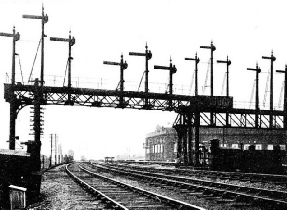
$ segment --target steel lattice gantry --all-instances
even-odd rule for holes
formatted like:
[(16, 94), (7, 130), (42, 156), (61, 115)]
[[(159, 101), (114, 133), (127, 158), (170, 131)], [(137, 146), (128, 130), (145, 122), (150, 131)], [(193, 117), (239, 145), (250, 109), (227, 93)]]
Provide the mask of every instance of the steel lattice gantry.
[[(268, 110), (237, 109), (233, 108), (233, 98), (225, 96), (190, 96), (169, 94), (131, 91), (108, 90), (83, 88), (63, 87), (41, 86), (37, 82), (33, 85), (22, 85), (4, 84), (4, 99), (9, 102), (15, 113), (15, 120), (19, 111), (24, 107), (28, 105), (40, 106), (45, 105), (74, 105), (94, 107), (102, 107), (125, 108), (145, 110), (152, 110), (173, 111), (179, 114), (175, 121), (174, 126), (178, 134), (179, 139), (178, 146), (178, 156), (183, 156), (183, 162), (186, 164), (193, 162), (191, 155), (192, 146), (191, 137), (191, 129), (194, 128), (195, 142), (194, 148), (195, 150), (195, 165), (198, 165), (199, 155), (199, 127), (203, 126), (216, 127), (232, 127), (245, 128), (268, 129), (278, 129), (285, 130), (284, 123), (286, 116), (284, 111)], [(34, 128), (36, 134), (41, 134), (41, 123), (40, 120)], [(273, 122), (269, 123), (270, 115), (272, 115)], [(258, 125), (255, 123), (258, 116)]]
[[(188, 107), (192, 104), (198, 104), (202, 102), (205, 104), (202, 106), (205, 111), (214, 110), (224, 112), (232, 107), (232, 97), (214, 96), (213, 97), (207, 96), (194, 96), (174, 95), (159, 93), (149, 93), (133, 91), (104, 90), (100, 89), (76, 88), (44, 86), (42, 87), (35, 85), (18, 85), (4, 84), (5, 92), (5, 100), (10, 103), (15, 103), (18, 111), (23, 107), (27, 105), (32, 105), (35, 99), (34, 96), (36, 92), (40, 92), (41, 96), (40, 95), (41, 100), (40, 105), (72, 105), (89, 106), (102, 107), (125, 108), (137, 109), (154, 110), (162, 110), (179, 112), (184, 107)], [(124, 101), (118, 100), (123, 97)], [(147, 98), (148, 104), (144, 103)], [(71, 101), (68, 100), (70, 94)]]

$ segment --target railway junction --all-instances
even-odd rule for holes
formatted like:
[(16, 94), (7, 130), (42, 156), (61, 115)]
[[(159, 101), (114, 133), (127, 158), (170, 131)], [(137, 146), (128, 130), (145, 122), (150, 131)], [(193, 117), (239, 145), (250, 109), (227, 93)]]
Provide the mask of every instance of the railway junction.
[[(270, 57), (265, 56), (261, 58), (269, 60), (271, 64), (270, 97), (270, 110), (260, 110), (258, 98), (259, 93), (258, 84), (258, 75), (261, 70), (258, 65), (254, 68), (246, 69), (256, 71), (256, 96), (255, 109), (242, 109), (233, 107), (233, 99), (229, 94), (229, 80), (227, 76), (227, 85), (226, 96), (213, 96), (213, 54), (216, 48), (212, 42), (209, 46), (201, 46), (201, 48), (210, 50), (211, 54), (210, 60), (211, 74), (210, 86), (211, 90), (210, 95), (198, 95), (198, 83), (196, 79), (195, 92), (194, 96), (173, 94), (173, 75), (178, 72), (172, 61), (166, 66), (155, 65), (154, 69), (168, 70), (169, 74), (169, 90), (165, 93), (149, 92), (149, 61), (153, 56), (146, 43), (145, 52), (129, 52), (129, 56), (140, 56), (145, 59), (144, 86), (144, 91), (125, 91), (124, 70), (129, 67), (122, 54), (118, 62), (104, 61), (103, 64), (119, 66), (120, 70), (119, 87), (115, 90), (95, 89), (72, 87), (71, 78), (71, 66), (72, 60), (71, 51), (76, 39), (69, 34), (69, 38), (50, 37), (50, 41), (68, 42), (68, 87), (45, 86), (44, 60), (45, 26), (49, 19), (42, 8), (42, 16), (28, 15), (23, 15), (23, 18), (40, 20), (42, 24), (41, 49), (41, 72), (40, 77), (35, 79), (32, 84), (24, 84), (15, 80), (15, 66), (16, 44), (21, 37), (14, 27), (13, 33), (0, 33), (0, 36), (12, 37), (13, 43), (11, 82), (4, 84), (4, 98), (10, 105), (10, 126), (9, 145), (10, 155), (1, 154), (3, 162), (3, 170), (1, 176), (4, 181), (1, 187), (2, 198), (7, 199), (4, 195), (7, 191), (7, 184), (20, 185), (26, 188), (29, 203), (34, 197), (39, 197), (42, 177), (41, 166), (41, 135), (43, 131), (43, 116), (42, 107), (50, 105), (83, 106), (98, 108), (115, 108), (122, 109), (155, 110), (174, 112), (178, 114), (173, 126), (178, 134), (177, 148), (176, 152), (182, 166), (200, 167), (200, 127), (219, 129), (226, 128), (247, 129), (256, 131), (280, 134), (286, 140), (287, 116), (287, 97), (284, 95), (284, 110), (273, 110), (273, 63), (276, 59), (272, 52)], [(185, 179), (174, 175), (167, 177), (159, 174), (160, 178), (141, 172), (133, 177), (146, 178), (143, 182), (147, 182), (153, 185), (160, 183), (167, 188), (174, 187), (170, 191), (178, 191), (186, 197), (201, 195), (207, 200), (211, 199), (222, 205), (221, 203), (231, 202), (232, 208), (237, 206), (233, 202), (240, 202), (242, 206), (250, 205), (263, 209), (270, 206), (279, 209), (286, 206), (286, 194), (279, 190), (267, 190), (235, 186), (230, 184), (224, 184), (220, 182)], [(68, 174), (78, 183), (89, 192), (105, 203), (108, 208), (122, 209), (137, 208), (138, 202), (133, 201), (138, 198), (142, 203), (142, 208), (153, 206), (158, 209), (205, 209), (199, 206), (191, 204), (185, 201), (145, 190), (141, 191), (133, 186), (126, 186), (122, 189), (117, 189), (120, 193), (111, 192), (110, 196), (98, 191), (89, 182), (94, 182), (94, 172), (76, 163), (71, 166), (65, 166)], [(17, 115), (25, 106), (30, 106), (33, 110), (33, 122), (34, 140), (26, 142), (27, 148), (27, 153), (15, 157), (16, 123)], [(246, 153), (228, 152), (219, 148), (218, 142), (214, 141), (211, 146), (213, 153), (212, 163), (227, 165), (217, 158), (232, 154), (232, 157), (245, 157)], [(10, 166), (20, 162), (19, 170), (11, 176), (4, 177), (11, 172)], [(194, 58), (185, 59), (195, 61), (196, 78), (199, 59), (196, 54)], [(228, 58), (217, 62), (227, 64), (227, 74), (231, 62)], [(137, 190), (137, 197), (133, 195), (127, 198), (123, 197), (118, 198), (117, 195), (128, 195)], [(266, 153), (272, 159), (277, 153)], [(287, 66), (284, 71), (279, 71), (285, 73), (285, 82), (287, 78)], [(118, 188), (114, 185), (108, 184), (112, 190)], [(122, 174), (132, 174), (132, 171), (126, 172), (122, 170)], [(152, 201), (146, 201), (147, 197), (153, 197)], [(108, 181), (107, 177), (97, 176)], [(103, 167), (93, 170), (104, 170)], [(285, 95), (287, 88), (285, 84)], [(71, 167), (75, 170), (73, 174)], [(143, 196), (139, 198), (139, 194)]]

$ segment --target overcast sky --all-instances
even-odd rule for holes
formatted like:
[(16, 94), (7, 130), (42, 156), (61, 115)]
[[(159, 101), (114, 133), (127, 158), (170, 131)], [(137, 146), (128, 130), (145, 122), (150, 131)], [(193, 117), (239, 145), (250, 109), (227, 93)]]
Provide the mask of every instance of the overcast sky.
[[(153, 0), (107, 0), (103, 1), (87, 0), (51, 0), (42, 2), (49, 20), (45, 27), (45, 79), (46, 85), (62, 86), (68, 54), (68, 43), (48, 41), (50, 36), (67, 38), (70, 29), (77, 42), (72, 49), (72, 73), (73, 87), (81, 87), (115, 89), (119, 81), (119, 67), (102, 65), (104, 60), (119, 62), (122, 53), (129, 66), (125, 71), (126, 90), (137, 90), (145, 67), (144, 57), (133, 57), (128, 55), (129, 52), (144, 52), (146, 41), (153, 55), (149, 63), (150, 92), (164, 92), (168, 77), (168, 71), (153, 70), (154, 65), (168, 66), (170, 58), (178, 71), (174, 76), (175, 92), (179, 94), (193, 94), (195, 84), (191, 87), (194, 70), (194, 62), (184, 61), (184, 57), (194, 57), (197, 52), (201, 61), (199, 67), (199, 94), (204, 95), (210, 94), (209, 78), (206, 79), (210, 51), (199, 47), (203, 45), (209, 45), (212, 40), (216, 48), (214, 60), (225, 60), (227, 54), (232, 62), (230, 69), (230, 95), (234, 97), (235, 107), (248, 108), (256, 72), (247, 71), (246, 68), (255, 68), (257, 61), (262, 70), (260, 77), (260, 101), (262, 110), (267, 77), (270, 66), (270, 60), (263, 60), (261, 56), (270, 56), (273, 49), (275, 58), (274, 69), (284, 69), (286, 58), (287, 34), (286, 25), (287, 15), (285, 1), (244, 1), (203, 0), (199, 1)], [(174, 122), (176, 114), (170, 112), (129, 110), (87, 107), (47, 106), (45, 112), (45, 121), (42, 152), (49, 154), (49, 133), (57, 134), (65, 152), (71, 149), (75, 151), (76, 157), (84, 155), (88, 158), (100, 158), (127, 152), (143, 152), (142, 147), (146, 134), (155, 130), (156, 125), (169, 126)], [(17, 43), (16, 50), (19, 55), (16, 61), (16, 81), (22, 82), (19, 62), (20, 58), (24, 82), (27, 83), (41, 34), (41, 20), (22, 19), (22, 14), (41, 15), (42, 0), (0, 0), (0, 32), (12, 33), (13, 24), (20, 35), (20, 39)], [(11, 80), (12, 38), (0, 37), (0, 96), (1, 119), (0, 148), (8, 148), (9, 128), (9, 104), (4, 101), (3, 84), (8, 81), (7, 73)], [(20, 141), (33, 140), (30, 134), (30, 108), (26, 107), (19, 113), (16, 125), (16, 135), (20, 136)], [(226, 66), (214, 63), (214, 95), (223, 95), (222, 90)], [(283, 79), (283, 74), (274, 74), (274, 106), (278, 105)], [(40, 77), (40, 51), (33, 70), (33, 78)], [(266, 104), (268, 109), (269, 99), (267, 95)]]

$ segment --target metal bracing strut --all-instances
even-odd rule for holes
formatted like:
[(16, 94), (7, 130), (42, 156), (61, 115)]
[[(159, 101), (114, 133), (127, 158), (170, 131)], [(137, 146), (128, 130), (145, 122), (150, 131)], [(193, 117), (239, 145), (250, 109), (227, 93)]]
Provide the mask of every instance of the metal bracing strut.
[(261, 71), (262, 70), (258, 67), (258, 63), (257, 62), (255, 70), (254, 68), (247, 68), (247, 70), (251, 70), (256, 71), (256, 92), (255, 107), (255, 128), (258, 128), (258, 123), (259, 107), (259, 74)]
[[(211, 42), (211, 45), (209, 46), (200, 46), (200, 48), (206, 49), (210, 49), (211, 53), (210, 63), (211, 67), (211, 78), (210, 82), (211, 90), (211, 94), (209, 95), (213, 96), (213, 51), (217, 50), (216, 49), (215, 45), (214, 47), (212, 40)], [(213, 126), (214, 124), (213, 119), (214, 121), (213, 116), (213, 112), (210, 112), (210, 125)]]
[(197, 56), (197, 52), (195, 55), (195, 58), (185, 58), (185, 60), (191, 60), (195, 61), (195, 96), (198, 96), (198, 64), (200, 61), (200, 60)]
[[(11, 150), (15, 150), (15, 132), (16, 126), (17, 110), (18, 106), (16, 104), (16, 99), (14, 95), (11, 97), (13, 97), (10, 103), (10, 126), (9, 145), (9, 149)], [(11, 81), (12, 89), (14, 88), (15, 82), (15, 68), (16, 42), (17, 41), (20, 39), (20, 35), (19, 32), (15, 33), (15, 27), (13, 27), (13, 32), (12, 34), (6, 33), (0, 33), (0, 36), (11, 37), (13, 37), (13, 41), (12, 60), (12, 76)]]
[(41, 19), (42, 21), (42, 30), (41, 41), (42, 45), (41, 50), (41, 80), (40, 82), (42, 87), (44, 84), (44, 37), (46, 37), (46, 35), (44, 33), (44, 24), (48, 22), (48, 18), (47, 13), (45, 16), (44, 13), (44, 7), (42, 7), (42, 14), (41, 16), (29, 15), (25, 15), (21, 16), (24, 18), (31, 19)]
[(270, 125), (269, 126), (271, 129), (273, 126), (273, 113), (272, 115), (273, 107), (273, 63), (276, 59), (277, 58), (273, 56), (273, 50), (271, 53), (271, 57), (263, 56), (262, 55), (262, 59), (267, 59), (271, 60), (271, 67), (270, 76), (271, 74), (270, 81), (270, 106), (269, 111), (270, 109), (271, 113), (269, 117), (270, 118), (269, 121)]
[(75, 38), (73, 37), (71, 37), (71, 30), (69, 33), (69, 37), (68, 39), (66, 38), (50, 37), (50, 40), (53, 41), (59, 41), (68, 42), (69, 44), (68, 67), (68, 86), (69, 90), (68, 95), (68, 100), (66, 104), (67, 105), (73, 105), (73, 103), (71, 99), (71, 96), (70, 89), (72, 85), (71, 84), (71, 62), (73, 59), (73, 57), (71, 57), (71, 48), (75, 43)]
[[(227, 67), (226, 74), (227, 81), (226, 86), (226, 96), (229, 97), (229, 65), (231, 65), (231, 61), (228, 59), (228, 55), (227, 58), (224, 62), (224, 60), (217, 60), (217, 63), (225, 63)], [(227, 111), (226, 116), (226, 126), (229, 126), (229, 115)]]
[(286, 86), (287, 78), (287, 65), (285, 65), (285, 71), (281, 70), (276, 70), (276, 72), (283, 73), (284, 73), (285, 77), (284, 86), (284, 120), (283, 125), (284, 123), (284, 129), (287, 129), (287, 97), (286, 99), (287, 95), (287, 84)]
[[(128, 65), (127, 63), (123, 61), (123, 55), (121, 55), (121, 59), (120, 63), (116, 62), (104, 61), (103, 64), (110, 65), (116, 65), (120, 66), (120, 92), (122, 93), (124, 90), (124, 70), (127, 69)], [(120, 99), (119, 106), (123, 108), (124, 108), (124, 100), (122, 95), (121, 94)]]
[[(149, 60), (152, 58), (152, 54), (150, 50), (148, 50), (148, 47), (146, 43), (145, 50), (146, 48), (145, 53), (129, 52), (129, 55), (136, 56), (145, 56), (145, 91), (146, 93), (149, 92), (148, 85), (148, 74), (149, 70), (148, 69), (148, 60)], [(146, 109), (150, 109), (147, 107), (149, 107), (148, 100), (149, 99), (145, 98), (145, 105)]]

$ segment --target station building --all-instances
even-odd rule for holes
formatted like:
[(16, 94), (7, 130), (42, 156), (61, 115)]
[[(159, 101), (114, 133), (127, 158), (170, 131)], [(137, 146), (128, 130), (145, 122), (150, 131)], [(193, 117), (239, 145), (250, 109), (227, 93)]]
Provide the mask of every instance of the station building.
[[(240, 149), (242, 144), (244, 150), (248, 150), (250, 145), (254, 145), (256, 150), (273, 150), (275, 145), (279, 145), (282, 150), (286, 150), (287, 138), (287, 134), (285, 130), (267, 129), (234, 128), (220, 128), (200, 127), (200, 145), (204, 146), (209, 147), (209, 141), (213, 139), (220, 139), (220, 147), (225, 148), (229, 148)], [(155, 131), (147, 134), (145, 141), (145, 161), (175, 161), (176, 156), (177, 152), (177, 146), (178, 138), (177, 133), (174, 128), (159, 126), (157, 126)], [(194, 141), (194, 135), (193, 137), (193, 143)]]

